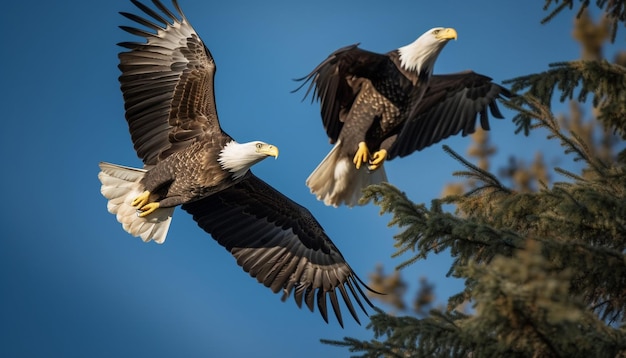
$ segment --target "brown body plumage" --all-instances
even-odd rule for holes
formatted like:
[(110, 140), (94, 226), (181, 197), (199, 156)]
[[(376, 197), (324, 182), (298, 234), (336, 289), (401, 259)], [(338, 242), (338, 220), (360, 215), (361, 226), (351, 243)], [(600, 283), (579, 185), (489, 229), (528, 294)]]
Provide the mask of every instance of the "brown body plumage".
[(251, 173), (250, 167), (268, 156), (278, 156), (278, 149), (263, 142), (238, 143), (221, 130), (216, 110), (213, 88), (216, 67), (211, 54), (183, 14), (176, 0), (172, 2), (177, 14), (173, 13), (157, 0), (153, 1), (160, 13), (135, 0), (131, 0), (150, 20), (128, 13), (121, 14), (152, 31), (122, 26), (125, 31), (148, 40), (144, 43), (128, 42), (119, 44), (129, 51), (120, 53), (121, 87), (125, 102), (126, 118), (136, 152), (144, 164), (143, 170), (104, 163), (100, 163), (103, 195), (109, 200), (108, 209), (117, 216), (126, 231), (147, 241), (153, 240), (162, 243), (165, 239), (174, 209), (178, 205), (191, 214), (196, 222), (235, 257), (244, 270), (274, 292), (283, 292), (283, 300), (292, 294), (299, 307), (304, 302), (311, 311), (316, 303), (323, 318), (327, 321), (327, 297), (339, 322), (343, 325), (338, 296), (342, 298), (354, 319), (358, 320), (353, 300), (366, 312), (361, 300), (372, 306), (361, 288), (361, 282), (311, 213), (276, 190)]

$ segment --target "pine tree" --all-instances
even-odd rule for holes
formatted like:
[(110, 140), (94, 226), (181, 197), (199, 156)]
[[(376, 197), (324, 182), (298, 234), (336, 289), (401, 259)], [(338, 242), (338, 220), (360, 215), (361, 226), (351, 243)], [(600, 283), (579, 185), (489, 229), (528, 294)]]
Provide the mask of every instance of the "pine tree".
[[(582, 45), (581, 60), (551, 64), (546, 72), (513, 78), (508, 83), (519, 96), (504, 104), (518, 112), (514, 119), (520, 132), (547, 130), (549, 140), (558, 141), (568, 159), (583, 164), (580, 173), (550, 167), (561, 181), (553, 182), (543, 157), (536, 157), (531, 166), (515, 160), (498, 176), (490, 173), (488, 157), (494, 153), (486, 136), (478, 134), (468, 156), (479, 160), (475, 165), (444, 145), (445, 150), (466, 169), (454, 174), (467, 180), (444, 190), (445, 196), (428, 204), (412, 202), (400, 189), (386, 183), (367, 188), (363, 201), (380, 206), (381, 212), (393, 215), (390, 224), (402, 230), (394, 237), (397, 257), (407, 258), (396, 268), (400, 270), (416, 261), (446, 250), (454, 258), (449, 273), (465, 281), (465, 289), (448, 300), (447, 308), (433, 308), (433, 287), (423, 280), (413, 314), (398, 315), (377, 311), (368, 326), (374, 337), (366, 341), (349, 338), (321, 341), (347, 348), (363, 357), (626, 357), (626, 150), (614, 154), (617, 137), (622, 145), (626, 132), (626, 53), (619, 54), (613, 61), (605, 60), (601, 52), (603, 42), (615, 40), (618, 24), (626, 24), (626, 0), (599, 0), (595, 3), (605, 14), (600, 23), (595, 25), (585, 11), (591, 2), (581, 0), (573, 35)], [(391, 282), (380, 267), (372, 279), (382, 290), (391, 289), (397, 297), (404, 295), (407, 287), (402, 277), (394, 272)], [(556, 92), (560, 101), (570, 101), (571, 114), (567, 117), (554, 116), (549, 105)], [(574, 1), (546, 0), (544, 9), (556, 6), (543, 21), (549, 20), (574, 5)], [(592, 105), (593, 122), (585, 121), (582, 104)], [(456, 209), (454, 214), (443, 209), (452, 203)], [(395, 302), (396, 307), (406, 313), (406, 308)], [(511, 186), (502, 184), (509, 178)], [(463, 310), (469, 302), (471, 310)]]

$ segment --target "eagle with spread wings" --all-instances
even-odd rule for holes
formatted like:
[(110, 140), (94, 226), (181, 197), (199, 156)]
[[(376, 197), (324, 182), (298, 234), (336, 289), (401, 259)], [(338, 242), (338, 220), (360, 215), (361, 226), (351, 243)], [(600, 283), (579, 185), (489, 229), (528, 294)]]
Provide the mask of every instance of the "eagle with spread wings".
[(362, 49), (357, 44), (344, 47), (333, 52), (306, 76), (298, 80), (304, 81), (298, 89), (309, 83), (305, 97), (312, 92), (313, 98), (320, 101), (322, 123), (333, 148), (306, 180), (306, 184), (314, 195), (328, 205), (358, 205), (364, 186), (388, 181), (383, 162), (419, 151), (450, 136), (460, 134), (464, 136), (474, 132), (478, 119), (483, 129), (489, 130), (488, 113), (497, 118), (503, 118), (496, 102), (497, 98), (511, 97), (511, 93), (505, 88), (493, 82), (489, 77), (470, 71), (448, 74), (432, 74), (436, 59), (449, 41), (457, 38), (457, 31), (452, 28), (437, 27), (427, 31), (410, 44), (382, 54)]
[(216, 66), (212, 55), (184, 15), (177, 1), (173, 0), (174, 13), (158, 0), (152, 0), (159, 12), (135, 0), (130, 0), (148, 17), (122, 12), (122, 15), (143, 27), (120, 26), (126, 32), (143, 38), (146, 42), (125, 42), (118, 44), (127, 50), (119, 54), (120, 83), (125, 105), (125, 116), (136, 152), (143, 162), (143, 168), (134, 168), (100, 162), (101, 192), (108, 201), (108, 209), (131, 235), (140, 237), (144, 241), (164, 243), (175, 207), (180, 206), (209, 234), (232, 254), (243, 270), (276, 293), (283, 291), (283, 300), (292, 295), (299, 307), (304, 303), (312, 312), (316, 304), (324, 320), (328, 322), (328, 300), (341, 326), (340, 296), (354, 319), (360, 322), (353, 301), (367, 314), (363, 301), (372, 306), (361, 286), (367, 287), (358, 277), (311, 213), (250, 172), (251, 166), (268, 157), (278, 157), (278, 148), (261, 141), (238, 143), (221, 129), (215, 104), (214, 81)]

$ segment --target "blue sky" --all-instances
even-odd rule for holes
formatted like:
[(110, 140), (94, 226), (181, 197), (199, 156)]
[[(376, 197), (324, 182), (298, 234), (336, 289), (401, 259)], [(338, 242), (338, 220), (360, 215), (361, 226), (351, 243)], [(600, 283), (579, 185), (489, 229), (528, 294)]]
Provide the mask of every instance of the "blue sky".
[[(133, 39), (116, 26), (129, 23), (117, 11), (137, 11), (128, 0), (90, 2), (70, 0), (63, 3), (14, 1), (3, 6), (5, 16), (0, 26), (4, 36), (1, 72), (5, 90), (0, 99), (4, 111), (0, 145), (4, 167), (0, 182), (4, 200), (0, 240), (0, 355), (14, 357), (246, 356), (267, 357), (346, 356), (348, 351), (318, 343), (320, 338), (372, 337), (365, 327), (368, 320), (362, 315), (362, 327), (347, 319), (344, 330), (332, 319), (327, 325), (318, 314), (298, 309), (291, 299), (285, 303), (241, 270), (230, 255), (198, 227), (184, 211), (177, 209), (165, 244), (144, 243), (127, 235), (106, 208), (97, 177), (99, 160), (140, 167), (128, 134), (118, 80), (116, 43)], [(564, 14), (546, 25), (540, 25), (543, 2), (465, 1), (356, 1), (274, 2), (240, 1), (218, 2), (179, 0), (184, 11), (213, 54), (217, 63), (216, 95), (222, 127), (239, 141), (263, 140), (280, 147), (279, 160), (267, 160), (254, 167), (255, 174), (312, 211), (354, 269), (364, 280), (379, 262), (390, 270), (401, 261), (390, 258), (396, 228), (387, 228), (388, 216), (380, 216), (378, 206), (330, 209), (311, 196), (303, 182), (331, 148), (320, 123), (318, 105), (300, 101), (303, 93), (289, 93), (297, 84), (291, 80), (304, 75), (336, 48), (358, 42), (364, 48), (382, 53), (413, 41), (426, 30), (436, 26), (456, 27), (459, 41), (450, 42), (440, 56), (434, 72), (443, 73), (471, 69), (490, 76), (497, 82), (546, 69), (548, 63), (578, 58), (579, 47), (570, 37), (573, 14)], [(450, 173), (463, 168), (436, 145), (419, 153), (386, 164), (389, 180), (406, 192), (414, 202), (428, 202), (439, 195), (444, 184), (455, 180)], [(511, 112), (505, 111), (506, 120), (492, 122), (492, 143), (499, 149), (493, 167), (504, 165), (511, 154), (531, 160), (539, 150), (548, 158), (560, 156), (560, 148), (539, 132), (527, 137), (515, 135)], [(461, 282), (445, 277), (451, 259), (443, 253), (405, 269), (404, 277), (412, 283), (423, 275), (436, 284), (437, 297), (442, 301), (463, 287)], [(445, 142), (458, 152), (465, 153), (471, 139), (458, 137)]]

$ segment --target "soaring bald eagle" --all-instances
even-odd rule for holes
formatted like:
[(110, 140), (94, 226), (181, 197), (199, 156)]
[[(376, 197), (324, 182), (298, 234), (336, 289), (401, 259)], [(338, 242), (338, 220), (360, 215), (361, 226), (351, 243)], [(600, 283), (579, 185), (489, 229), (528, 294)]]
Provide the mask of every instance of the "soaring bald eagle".
[(299, 308), (303, 301), (312, 312), (315, 304), (327, 323), (327, 296), (339, 323), (343, 326), (338, 296), (342, 297), (352, 316), (359, 321), (351, 296), (367, 315), (361, 298), (371, 306), (360, 285), (364, 285), (309, 211), (283, 195), (250, 172), (251, 166), (269, 156), (278, 157), (278, 150), (275, 146), (258, 141), (240, 144), (221, 130), (215, 105), (214, 88), (215, 63), (211, 54), (188, 21), (176, 0), (172, 3), (178, 14), (173, 13), (158, 0), (153, 1), (160, 13), (135, 0), (130, 0), (151, 20), (129, 13), (120, 14), (152, 31), (121, 25), (123, 30), (146, 39), (146, 43), (124, 42), (118, 45), (130, 50), (119, 54), (120, 83), (125, 103), (125, 115), (135, 150), (144, 163), (144, 168), (138, 169), (100, 162), (101, 193), (108, 199), (108, 210), (114, 214), (127, 232), (146, 241), (164, 242), (175, 207), (181, 205), (199, 225), (232, 254), (243, 269), (275, 293), (283, 290), (283, 301), (292, 294)]
[(357, 205), (363, 187), (388, 180), (383, 165), (385, 160), (406, 156), (460, 132), (463, 136), (475, 132), (475, 124), (478, 114), (483, 129), (489, 130), (488, 107), (495, 118), (503, 118), (494, 100), (511, 95), (507, 89), (491, 82), (490, 78), (470, 71), (444, 75), (433, 75), (434, 63), (447, 41), (458, 38), (455, 29), (438, 27), (427, 31), (412, 43), (384, 54), (380, 54), (361, 49), (357, 44), (342, 48), (334, 52), (308, 75), (297, 80), (304, 82), (297, 90), (310, 83), (305, 98), (313, 89), (313, 99), (320, 100), (322, 121), (333, 148), (307, 179), (306, 184), (316, 196), (326, 204), (336, 206), (343, 204), (350, 206)]

